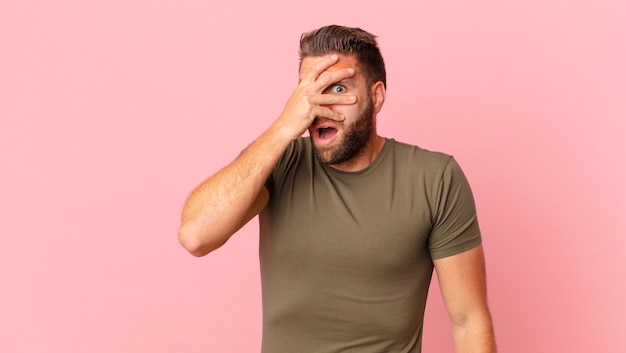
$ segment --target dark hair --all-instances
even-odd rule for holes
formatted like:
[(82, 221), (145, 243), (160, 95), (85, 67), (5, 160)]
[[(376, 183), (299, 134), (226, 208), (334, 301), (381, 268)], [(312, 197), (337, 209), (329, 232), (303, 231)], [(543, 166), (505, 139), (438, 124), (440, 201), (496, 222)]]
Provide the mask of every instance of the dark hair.
[(305, 57), (316, 56), (322, 56), (332, 53), (348, 55), (354, 56), (361, 67), (365, 78), (369, 86), (381, 80), (386, 88), (386, 72), (384, 62), (382, 56), (375, 40), (375, 36), (359, 28), (353, 28), (334, 25), (329, 25), (307, 33), (302, 34), (300, 41), (300, 63)]

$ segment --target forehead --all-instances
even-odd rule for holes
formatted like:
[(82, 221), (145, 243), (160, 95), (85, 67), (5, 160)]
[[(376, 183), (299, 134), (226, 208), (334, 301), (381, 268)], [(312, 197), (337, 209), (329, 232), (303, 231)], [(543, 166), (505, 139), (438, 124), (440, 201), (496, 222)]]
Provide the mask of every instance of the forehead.
[[(330, 67), (325, 70), (328, 71), (334, 71), (346, 68), (354, 68), (356, 73), (358, 74), (360, 70), (359, 71), (358, 63), (355, 57), (350, 55), (345, 55), (339, 54), (339, 58), (337, 62)], [(322, 57), (316, 57), (307, 57), (303, 58), (301, 64), (299, 73), (301, 78), (304, 72), (308, 72), (315, 64), (319, 62)]]

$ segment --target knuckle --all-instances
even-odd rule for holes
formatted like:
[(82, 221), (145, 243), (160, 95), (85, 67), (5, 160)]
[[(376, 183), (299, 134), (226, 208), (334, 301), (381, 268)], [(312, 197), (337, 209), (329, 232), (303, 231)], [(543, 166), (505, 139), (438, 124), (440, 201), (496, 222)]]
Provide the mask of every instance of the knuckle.
[(302, 96), (301, 97), (301, 102), (306, 105), (311, 105), (311, 97), (308, 95), (304, 95)]
[(318, 80), (325, 88), (328, 84), (329, 86), (332, 82), (332, 77), (330, 77), (327, 73), (323, 73), (325, 74), (320, 75)]

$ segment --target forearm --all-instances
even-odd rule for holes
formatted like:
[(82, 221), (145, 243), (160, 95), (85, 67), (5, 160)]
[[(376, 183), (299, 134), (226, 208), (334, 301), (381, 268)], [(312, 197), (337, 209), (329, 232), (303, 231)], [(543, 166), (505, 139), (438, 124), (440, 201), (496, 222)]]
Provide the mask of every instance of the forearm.
[(457, 353), (496, 353), (496, 346), (492, 322), (488, 311), (474, 315), (461, 323), (452, 323), (452, 329), (455, 351)]
[(347, 68), (330, 72), (325, 71), (338, 60), (337, 54), (319, 58), (306, 72), (301, 73), (300, 81), (282, 113), (272, 125), (231, 163), (208, 179), (192, 192), (183, 209), (181, 226), (179, 230), (179, 242), (195, 256), (203, 256), (224, 244), (228, 239), (233, 234), (265, 207), (269, 196), (264, 188), (265, 181), (291, 141), (301, 136), (317, 118), (343, 121), (345, 117), (323, 105), (353, 104), (357, 101), (354, 95), (334, 95), (322, 93), (329, 85), (354, 75), (354, 68)]
[(279, 130), (274, 124), (241, 153), (235, 160), (205, 181), (192, 192), (183, 208), (181, 226), (179, 230), (179, 240), (184, 247), (196, 256), (202, 256), (220, 247), (238, 230), (261, 210), (264, 205), (258, 205), (258, 197), (264, 187), (264, 183), (291, 140), (282, 135)]

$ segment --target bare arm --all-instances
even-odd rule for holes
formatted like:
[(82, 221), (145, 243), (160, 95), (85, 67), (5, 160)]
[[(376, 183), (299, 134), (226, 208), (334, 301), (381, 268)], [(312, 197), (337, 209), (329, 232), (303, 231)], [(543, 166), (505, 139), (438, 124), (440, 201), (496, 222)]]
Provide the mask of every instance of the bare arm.
[(322, 94), (325, 88), (334, 83), (355, 74), (353, 69), (346, 69), (329, 72), (325, 70), (338, 61), (335, 55), (319, 58), (308, 72), (302, 73), (300, 82), (279, 118), (256, 140), (232, 162), (205, 181), (192, 192), (183, 208), (181, 224), (178, 234), (179, 241), (189, 252), (196, 256), (203, 256), (223, 245), (234, 233), (265, 208), (270, 197), (264, 186), (265, 181), (291, 141), (301, 136), (317, 116), (340, 121), (346, 118), (323, 105), (338, 104), (351, 104), (355, 102), (354, 96)]
[(228, 239), (232, 235), (263, 209), (270, 197), (264, 187), (264, 183), (274, 165), (280, 156), (279, 152), (285, 149), (284, 144), (290, 141), (283, 142), (274, 132), (268, 132), (251, 144), (238, 158), (208, 179), (195, 189), (189, 197), (183, 209), (181, 225), (178, 233), (179, 241), (189, 252), (196, 256), (203, 256), (223, 245)]
[(487, 303), (486, 282), (484, 255), (482, 245), (462, 253), (434, 261), (444, 302), (451, 320), (455, 352), (460, 353), (496, 353), (496, 347), (492, 322)]

